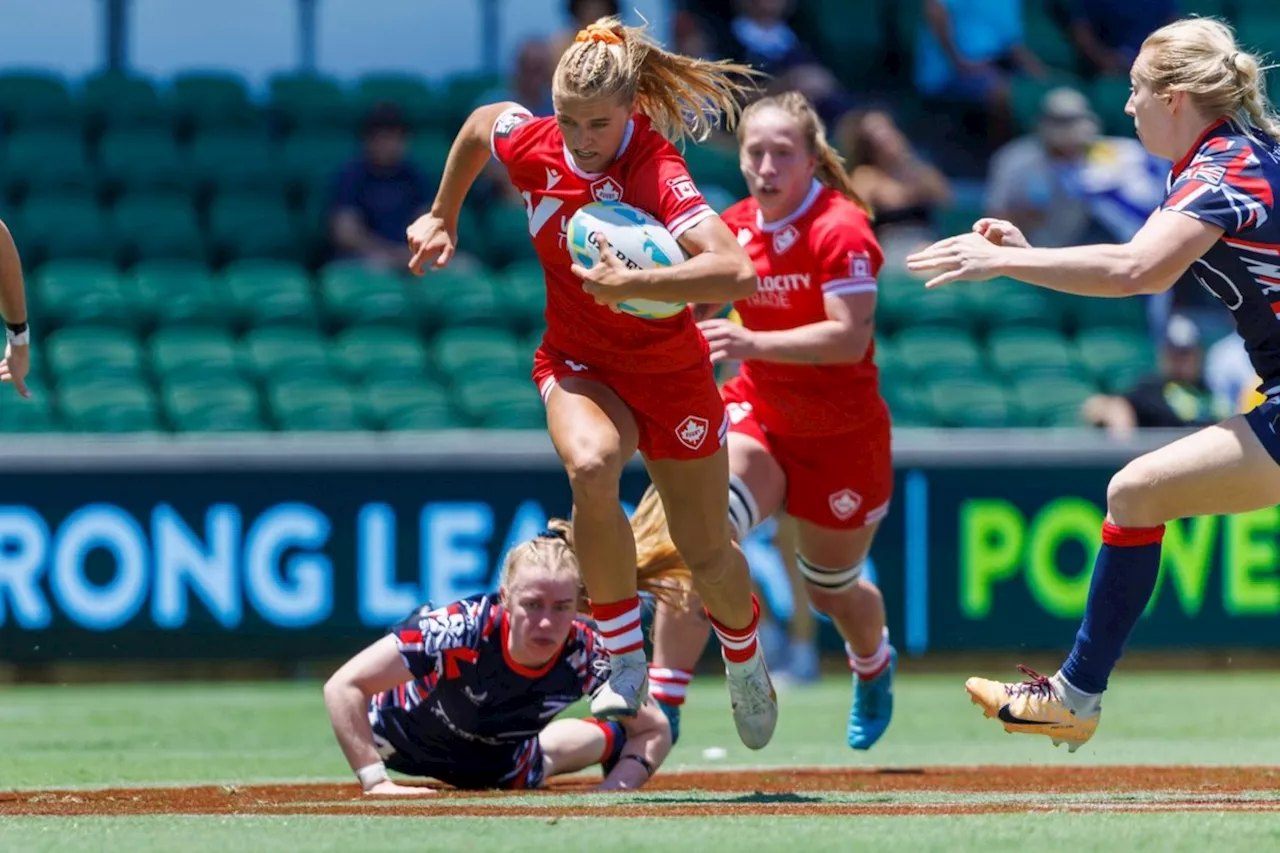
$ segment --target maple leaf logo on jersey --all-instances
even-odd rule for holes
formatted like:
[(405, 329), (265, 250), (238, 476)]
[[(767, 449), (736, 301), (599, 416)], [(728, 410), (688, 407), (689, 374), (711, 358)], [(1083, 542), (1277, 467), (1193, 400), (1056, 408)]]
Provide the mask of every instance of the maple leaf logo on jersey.
[(709, 430), (709, 424), (706, 419), (694, 416), (688, 416), (679, 426), (676, 431), (676, 435), (680, 442), (692, 450), (696, 450), (703, 444)]
[(774, 251), (778, 254), (783, 254), (796, 244), (800, 236), (799, 231), (792, 225), (788, 225), (775, 233), (773, 237), (773, 245)]
[(678, 200), (684, 201), (696, 198), (700, 194), (691, 177), (686, 175), (668, 180), (666, 183)]
[(829, 505), (834, 515), (841, 521), (846, 521), (856, 514), (862, 502), (861, 495), (849, 489), (842, 489), (829, 496)]
[(593, 198), (597, 201), (604, 202), (613, 202), (620, 201), (623, 193), (623, 189), (620, 184), (611, 177), (607, 177), (593, 183), (590, 187)]
[(859, 280), (874, 280), (871, 270), (871, 262), (869, 254), (865, 252), (850, 252), (850, 277)]
[(752, 232), (746, 228), (741, 228), (737, 233), (737, 240), (741, 246), (745, 246), (749, 244), (753, 237)]

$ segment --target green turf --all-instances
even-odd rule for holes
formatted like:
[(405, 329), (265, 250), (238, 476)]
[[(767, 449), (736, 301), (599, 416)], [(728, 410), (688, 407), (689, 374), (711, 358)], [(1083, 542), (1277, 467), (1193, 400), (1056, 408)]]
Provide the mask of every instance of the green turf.
[(35, 853), (95, 850), (168, 853), (225, 853), (230, 850), (380, 851), (397, 851), (464, 850), (474, 853), (489, 851), (590, 851), (594, 853), (631, 853), (636, 850), (695, 849), (702, 853), (793, 850), (846, 852), (856, 850), (958, 853), (1000, 850), (1102, 850), (1132, 853), (1202, 852), (1228, 840), (1232, 849), (1275, 850), (1280, 844), (1280, 823), (1274, 814), (1226, 815), (1200, 813), (1189, 815), (1077, 815), (1055, 814), (942, 817), (773, 818), (608, 820), (564, 819), (553, 825), (542, 819), (454, 819), (294, 817), (128, 818), (40, 818), (0, 821), (0, 848)]
[[(944, 764), (1280, 764), (1280, 730), (1274, 711), (1280, 704), (1280, 679), (1252, 674), (1130, 674), (1119, 680), (1108, 697), (1099, 734), (1075, 755), (1051, 747), (1046, 739), (1008, 736), (970, 704), (959, 676), (924, 675), (901, 678), (896, 691), (896, 719), (883, 741), (871, 752), (857, 754), (843, 745), (849, 686), (841, 679), (780, 694), (780, 727), (771, 746), (760, 752), (748, 751), (736, 741), (723, 684), (714, 678), (696, 679), (682, 724), (682, 739), (668, 761), (668, 768), (704, 769), (732, 765), (783, 765), (912, 766)], [(350, 775), (330, 733), (317, 682), (293, 683), (30, 687), (6, 688), (0, 698), (0, 789), (94, 784), (264, 781), (276, 779), (347, 779)], [(718, 746), (728, 752), (722, 761), (704, 759), (703, 749)]]
[[(1038, 849), (1209, 850), (1216, 839), (1230, 838), (1233, 848), (1280, 849), (1280, 822), (1276, 813), (1090, 814), (1047, 813), (1033, 791), (1010, 791), (1005, 794), (838, 792), (814, 796), (831, 803), (890, 802), (905, 805), (999, 802), (1026, 803), (1029, 813), (955, 817), (741, 817), (649, 819), (497, 819), (297, 816), (275, 817), (6, 818), (0, 801), (0, 850), (34, 851), (260, 850), (419, 850), (453, 845), (470, 851), (509, 850), (517, 837), (520, 851), (592, 849), (593, 853), (689, 845), (703, 852), (750, 849), (961, 851), (982, 851), (1025, 845), (1030, 836)], [(670, 769), (709, 769), (749, 765), (914, 766), (948, 764), (1280, 764), (1280, 733), (1273, 710), (1280, 705), (1280, 679), (1254, 674), (1126, 674), (1113, 685), (1100, 734), (1073, 757), (1037, 738), (1007, 736), (968, 702), (961, 674), (902, 676), (896, 689), (897, 716), (886, 738), (871, 753), (854, 753), (843, 745), (849, 686), (843, 678), (781, 693), (782, 723), (769, 748), (752, 753), (736, 743), (723, 684), (714, 678), (698, 678), (684, 714), (682, 739), (666, 766)], [(317, 682), (10, 687), (0, 693), (0, 790), (39, 787), (352, 779), (329, 730)], [(605, 799), (565, 797), (562, 808), (588, 810)], [(680, 800), (680, 791), (641, 794), (651, 804)], [(735, 795), (684, 793), (699, 801), (733, 800)], [(702, 757), (706, 747), (722, 747), (728, 754), (718, 761)], [(1066, 807), (1079, 799), (1067, 796), (1053, 802)], [(522, 802), (488, 799), (487, 807)]]

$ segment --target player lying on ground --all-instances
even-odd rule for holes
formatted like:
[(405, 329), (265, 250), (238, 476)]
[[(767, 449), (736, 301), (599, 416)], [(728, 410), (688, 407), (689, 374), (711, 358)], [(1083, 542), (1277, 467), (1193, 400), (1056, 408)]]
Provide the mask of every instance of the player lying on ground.
[[(667, 53), (639, 29), (608, 17), (580, 32), (558, 63), (553, 80), (554, 117), (536, 118), (517, 103), (499, 103), (473, 111), (453, 144), (432, 211), (408, 228), (414, 272), (443, 267), (453, 256), (462, 201), (491, 154), (503, 164), (525, 201), (532, 239), (547, 279), (547, 331), (535, 357), (534, 379), (546, 403), (548, 430), (570, 480), (582, 571), (612, 662), (608, 685), (592, 699), (592, 714), (607, 718), (634, 714), (647, 696), (647, 667), (636, 586), (634, 541), (620, 505), (619, 488), (623, 465), (639, 450), (669, 514), (672, 538), (688, 564), (722, 646), (735, 725), (742, 742), (755, 750), (767, 745), (777, 724), (777, 701), (757, 642), (758, 606), (751, 592), (748, 565), (727, 524), (727, 422), (703, 339), (687, 311), (663, 320), (640, 319), (617, 308), (632, 298), (685, 303), (732, 300), (755, 292), (756, 276), (749, 259), (698, 190), (672, 140), (705, 138), (719, 112), (734, 120), (751, 68)], [(574, 267), (566, 248), (565, 226), (578, 209), (596, 201), (622, 201), (658, 218), (690, 258), (668, 267), (631, 271), (607, 251), (590, 271)]]
[(341, 667), (324, 686), (324, 699), (338, 742), (367, 794), (430, 794), (431, 788), (399, 785), (387, 777), (388, 768), (407, 775), (434, 778), (459, 788), (537, 788), (548, 778), (601, 764), (607, 774), (600, 789), (636, 789), (645, 783), (665, 759), (671, 744), (669, 725), (659, 709), (647, 704), (622, 721), (563, 719), (547, 723), (562, 710), (601, 687), (608, 675), (609, 660), (599, 634), (578, 618), (581, 580), (577, 560), (565, 537), (566, 523), (553, 521), (552, 530), (511, 550), (503, 567), (499, 593), (467, 599), (437, 609), (421, 608)]
[(973, 233), (940, 241), (909, 258), (910, 269), (937, 273), (925, 286), (1005, 276), (1066, 293), (1110, 298), (1164, 292), (1186, 274), (1226, 302), (1268, 398), (1246, 415), (1232, 417), (1128, 463), (1110, 482), (1102, 536), (1082, 623), (1069, 656), (1058, 672), (1048, 679), (1022, 667), (1031, 680), (1010, 685), (973, 677), (965, 685), (972, 698), (1009, 731), (1046, 735), (1074, 751), (1094, 734), (1100, 718), (1102, 693), (1129, 637), (1149, 601), (1157, 582), (1165, 523), (1184, 517), (1240, 513), (1280, 504), (1280, 304), (1276, 257), (1280, 252), (1280, 227), (1274, 202), (1280, 183), (1280, 125), (1265, 98), (1259, 58), (1241, 49), (1227, 25), (1208, 19), (1185, 19), (1159, 29), (1146, 39), (1131, 71), (1132, 91), (1126, 108), (1147, 151), (1173, 162), (1165, 201), (1129, 243), (1052, 249), (1030, 249), (1023, 235), (1008, 222), (985, 219), (975, 224)]

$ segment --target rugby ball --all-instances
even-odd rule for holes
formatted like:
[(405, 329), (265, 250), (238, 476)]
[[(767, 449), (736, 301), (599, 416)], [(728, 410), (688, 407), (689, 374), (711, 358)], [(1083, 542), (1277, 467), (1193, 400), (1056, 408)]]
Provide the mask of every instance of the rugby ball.
[[(636, 207), (618, 201), (600, 201), (583, 206), (570, 219), (567, 230), (567, 248), (574, 262), (588, 270), (600, 261), (600, 236), (604, 238), (611, 250), (623, 263), (632, 268), (647, 269), (672, 266), (686, 260), (686, 256), (676, 240), (658, 220)], [(633, 299), (618, 305), (623, 312), (645, 319), (662, 319), (674, 316), (685, 310), (686, 304), (642, 299)]]

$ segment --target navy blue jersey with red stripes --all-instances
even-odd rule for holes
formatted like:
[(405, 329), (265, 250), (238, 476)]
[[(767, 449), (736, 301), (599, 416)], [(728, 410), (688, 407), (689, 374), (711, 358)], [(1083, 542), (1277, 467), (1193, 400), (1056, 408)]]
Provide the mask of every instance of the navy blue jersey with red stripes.
[(530, 742), (560, 711), (592, 692), (608, 677), (608, 656), (597, 633), (583, 621), (575, 620), (562, 651), (537, 671), (513, 661), (507, 651), (509, 615), (496, 596), (484, 594), (435, 609), (421, 608), (391, 630), (413, 680), (370, 699), (369, 716), (376, 740), (386, 759), (389, 745), (398, 760), (388, 766), (407, 765), (433, 768), (431, 775), (459, 786), (487, 787), (494, 782), (494, 770), (519, 764), (515, 751), (528, 748)]
[(1185, 273), (1220, 299), (1231, 312), (1261, 383), (1258, 390), (1269, 397), (1280, 392), (1280, 223), (1275, 216), (1276, 195), (1280, 190), (1280, 145), (1261, 130), (1252, 127), (1246, 135), (1237, 125), (1223, 120), (1210, 127), (1187, 155), (1173, 166), (1168, 179), (1167, 196), (1160, 209), (1179, 212), (1223, 228), (1223, 237)]

